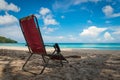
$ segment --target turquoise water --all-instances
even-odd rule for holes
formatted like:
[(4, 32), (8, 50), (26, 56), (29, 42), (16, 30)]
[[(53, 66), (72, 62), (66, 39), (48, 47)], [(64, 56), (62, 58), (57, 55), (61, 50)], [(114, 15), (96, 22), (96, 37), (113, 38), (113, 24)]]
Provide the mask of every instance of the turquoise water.
[(88, 49), (92, 49), (105, 50), (120, 50), (120, 43), (72, 43), (68, 44), (70, 43), (64, 43), (66, 44), (62, 43), (59, 45), (64, 48), (66, 47), (69, 48), (75, 48)]
[(0, 43), (0, 46), (4, 46), (11, 47), (26, 47), (25, 44), (26, 43)]
[[(120, 43), (59, 43), (61, 49), (62, 48), (69, 48), (82, 49), (92, 49), (105, 50), (120, 50)], [(20, 47), (26, 47), (25, 44), (26, 43), (0, 43), (0, 46), (7, 46)], [(52, 43), (45, 43), (46, 45), (50, 45), (48, 44), (53, 45), (53, 43)]]

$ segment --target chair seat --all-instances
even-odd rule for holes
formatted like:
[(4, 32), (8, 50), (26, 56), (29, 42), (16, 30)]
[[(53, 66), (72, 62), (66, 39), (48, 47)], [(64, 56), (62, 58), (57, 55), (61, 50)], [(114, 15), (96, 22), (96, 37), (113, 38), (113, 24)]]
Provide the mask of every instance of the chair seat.
[(47, 54), (48, 57), (53, 60), (67, 60), (60, 54)]

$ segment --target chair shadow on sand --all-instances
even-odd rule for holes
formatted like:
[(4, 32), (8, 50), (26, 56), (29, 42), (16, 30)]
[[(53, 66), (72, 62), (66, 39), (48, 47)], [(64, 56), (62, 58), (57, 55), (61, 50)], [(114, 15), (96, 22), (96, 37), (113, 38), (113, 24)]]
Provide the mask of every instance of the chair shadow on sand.
[[(67, 56), (68, 58), (69, 64), (66, 64), (62, 67), (48, 66), (44, 73), (40, 75), (36, 75), (36, 76), (30, 73), (22, 71), (21, 68), (23, 63), (25, 62), (26, 58), (29, 54), (24, 54), (27, 52), (23, 51), (5, 50), (0, 50), (0, 66), (2, 67), (1, 72), (0, 80), (119, 80), (120, 77), (119, 76), (120, 75), (119, 73), (120, 69), (119, 66), (120, 59), (119, 61), (119, 56), (108, 54), (91, 54), (89, 55), (88, 54), (90, 53), (83, 53), (79, 52), (79, 55), (81, 55), (81, 58), (69, 57), (72, 56), (67, 54), (66, 58)], [(37, 64), (39, 63), (31, 63), (30, 65), (36, 68), (39, 66), (41, 66)], [(35, 58), (38, 56), (33, 56), (33, 58), (31, 58), (35, 60), (35, 62), (38, 62), (39, 58)], [(107, 61), (110, 59), (117, 62), (116, 63), (110, 62)], [(69, 53), (75, 52), (73, 51), (67, 51), (68, 54)], [(114, 74), (118, 75), (118, 76), (114, 76), (111, 74), (116, 73)], [(106, 73), (110, 71), (113, 73)], [(36, 71), (39, 69), (35, 69)], [(65, 53), (67, 52), (63, 52), (65, 51), (62, 52)], [(87, 55), (88, 55), (88, 56), (84, 56)], [(51, 62), (53, 63), (52, 60)], [(111, 57), (112, 55), (112, 59)]]

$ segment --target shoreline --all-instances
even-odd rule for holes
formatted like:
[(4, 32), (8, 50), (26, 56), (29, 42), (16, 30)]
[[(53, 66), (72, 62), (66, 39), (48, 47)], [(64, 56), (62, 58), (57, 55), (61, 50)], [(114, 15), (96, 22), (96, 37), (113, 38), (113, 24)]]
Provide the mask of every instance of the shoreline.
[[(116, 49), (110, 49), (112, 50), (108, 49), (102, 49), (88, 48), (59, 48), (64, 51), (78, 50), (97, 50), (110, 51), (120, 51), (120, 50)], [(21, 50), (28, 51), (28, 47), (27, 46), (23, 47), (17, 46), (0, 46), (0, 49), (4, 49), (13, 50)], [(54, 48), (52, 47), (46, 47), (46, 51), (54, 50)]]
[[(65, 49), (84, 49), (97, 50), (120, 50), (120, 43), (58, 43), (60, 47), (60, 48), (64, 50)], [(4, 44), (0, 43), (0, 48), (5, 48), (9, 49), (10, 46), (10, 49), (15, 49), (16, 48), (18, 50), (24, 50), (24, 48), (26, 48), (25, 51), (27, 48), (27, 46), (25, 46), (25, 43), (19, 43), (15, 44), (9, 43), (2, 43)], [(47, 45), (53, 45), (53, 43), (44, 43)], [(50, 47), (45, 47), (48, 48), (50, 49)]]

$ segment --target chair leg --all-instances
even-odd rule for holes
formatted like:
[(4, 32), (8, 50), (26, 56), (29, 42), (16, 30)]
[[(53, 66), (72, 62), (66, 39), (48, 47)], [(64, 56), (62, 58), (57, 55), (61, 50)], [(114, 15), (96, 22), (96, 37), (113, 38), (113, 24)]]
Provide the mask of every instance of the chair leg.
[(60, 62), (60, 63), (63, 68), (63, 63), (61, 59)]
[(46, 63), (45, 57), (46, 56), (42, 55), (43, 62)]
[(27, 63), (32, 56), (33, 54), (31, 52), (31, 54), (28, 58), (24, 64), (22, 68), (23, 71), (24, 69), (24, 68)]
[[(47, 66), (49, 61), (49, 58), (46, 62), (45, 60), (45, 63), (42, 70), (41, 70), (40, 74), (42, 74)], [(43, 57), (43, 62), (44, 60), (44, 55)]]
[(59, 54), (65, 59), (63, 60), (61, 58), (60, 62), (63, 67), (63, 62), (62, 61), (66, 61), (66, 63), (70, 63), (69, 62), (60, 52)]
[(66, 59), (64, 60), (68, 63), (70, 62)]
[[(42, 74), (44, 71), (47, 65), (48, 65), (49, 59), (47, 60), (45, 60), (44, 56), (42, 56), (44, 64), (43, 68), (39, 74)], [(25, 66), (32, 56), (33, 54), (31, 52), (31, 54), (28, 58), (24, 64), (22, 68), (22, 70), (29, 72), (35, 75), (37, 74), (32, 72), (31, 72), (24, 69)]]

